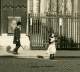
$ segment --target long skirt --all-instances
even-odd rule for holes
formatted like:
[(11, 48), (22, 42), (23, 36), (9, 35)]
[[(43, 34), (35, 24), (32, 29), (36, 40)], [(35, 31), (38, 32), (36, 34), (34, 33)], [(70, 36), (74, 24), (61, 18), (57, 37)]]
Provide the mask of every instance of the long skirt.
[(49, 54), (55, 54), (56, 52), (56, 48), (55, 43), (51, 43), (48, 47), (47, 52)]

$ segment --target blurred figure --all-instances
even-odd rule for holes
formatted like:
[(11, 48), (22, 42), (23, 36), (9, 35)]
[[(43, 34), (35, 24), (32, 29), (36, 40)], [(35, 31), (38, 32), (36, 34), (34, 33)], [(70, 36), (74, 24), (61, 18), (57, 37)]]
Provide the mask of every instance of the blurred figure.
[(48, 48), (47, 53), (50, 54), (50, 59), (54, 59), (54, 55), (56, 52), (56, 48), (55, 41), (56, 41), (54, 33), (52, 33), (49, 38), (49, 44)]
[(21, 45), (20, 42), (20, 36), (21, 26), (21, 22), (17, 22), (17, 25), (14, 31), (14, 38), (13, 43), (16, 44), (16, 48), (15, 46), (13, 53), (15, 54), (18, 54), (18, 50)]

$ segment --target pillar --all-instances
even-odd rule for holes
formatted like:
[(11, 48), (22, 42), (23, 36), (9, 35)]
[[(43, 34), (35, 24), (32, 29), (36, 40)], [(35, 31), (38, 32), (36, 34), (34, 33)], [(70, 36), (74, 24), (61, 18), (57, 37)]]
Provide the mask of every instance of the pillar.
[(0, 36), (1, 34), (1, 0), (0, 1)]

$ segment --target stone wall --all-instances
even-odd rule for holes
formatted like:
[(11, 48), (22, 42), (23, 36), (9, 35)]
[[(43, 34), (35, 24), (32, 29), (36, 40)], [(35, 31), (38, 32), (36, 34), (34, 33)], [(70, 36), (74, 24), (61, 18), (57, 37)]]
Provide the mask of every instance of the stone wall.
[[(5, 34), (2, 36), (0, 36), (0, 49), (5, 50), (7, 50), (7, 47), (10, 47), (12, 51), (15, 47), (15, 45), (13, 43), (13, 36), (6, 36)], [(30, 48), (30, 41), (28, 36), (22, 35), (21, 36), (21, 43), (22, 47), (26, 50), (29, 50)], [(21, 46), (20, 49), (22, 50)]]

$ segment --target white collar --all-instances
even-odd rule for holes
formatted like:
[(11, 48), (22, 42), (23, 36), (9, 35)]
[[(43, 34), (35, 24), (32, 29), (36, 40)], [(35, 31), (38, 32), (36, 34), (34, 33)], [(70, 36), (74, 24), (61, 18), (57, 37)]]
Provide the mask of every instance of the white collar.
[(17, 28), (19, 28), (18, 25)]

